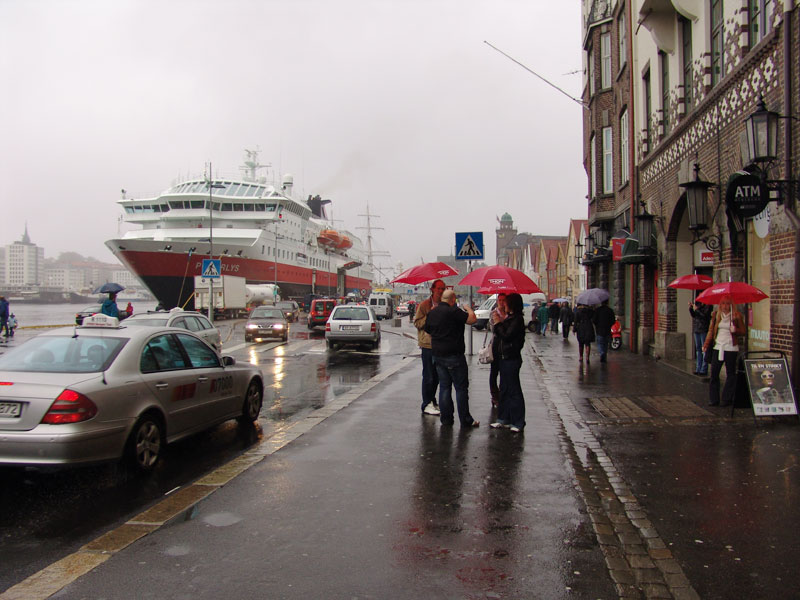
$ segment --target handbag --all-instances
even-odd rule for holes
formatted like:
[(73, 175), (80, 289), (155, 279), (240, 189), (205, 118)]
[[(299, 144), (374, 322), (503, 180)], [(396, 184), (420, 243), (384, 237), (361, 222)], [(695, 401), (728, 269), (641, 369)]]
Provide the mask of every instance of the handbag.
[(484, 343), (483, 347), (479, 350), (478, 355), (478, 362), (481, 364), (490, 364), (493, 360), (492, 344), (493, 338), (489, 340), (489, 342), (487, 345), (488, 330), (484, 338)]
[(713, 345), (712, 345), (705, 351), (703, 359), (704, 361), (707, 365), (711, 365), (713, 358), (714, 349), (713, 351)]

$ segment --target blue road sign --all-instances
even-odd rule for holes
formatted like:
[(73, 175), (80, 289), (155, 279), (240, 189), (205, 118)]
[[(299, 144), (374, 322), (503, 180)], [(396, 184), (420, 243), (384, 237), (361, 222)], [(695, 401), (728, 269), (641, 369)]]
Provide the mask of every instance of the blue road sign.
[(455, 258), (458, 260), (484, 260), (483, 232), (456, 232), (455, 237), (455, 243), (456, 253)]
[(201, 276), (205, 278), (211, 278), (213, 279), (220, 278), (221, 268), (221, 259), (203, 259), (202, 264), (202, 271)]

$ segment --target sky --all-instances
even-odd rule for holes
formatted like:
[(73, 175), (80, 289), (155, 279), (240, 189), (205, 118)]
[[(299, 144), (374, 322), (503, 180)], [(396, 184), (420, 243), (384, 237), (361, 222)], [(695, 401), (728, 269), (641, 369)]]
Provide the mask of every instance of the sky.
[(582, 86), (580, 3), (543, 0), (91, 0), (0, 0), (0, 205), (0, 246), (20, 239), (25, 229), (49, 259), (69, 250), (114, 263), (103, 242), (126, 230), (117, 201), (123, 188), (130, 197), (152, 197), (190, 175), (201, 175), (208, 161), (219, 174), (237, 174), (246, 149), (260, 148), (260, 162), (271, 164), (274, 176), (291, 173), (301, 199), (313, 193), (332, 200), (334, 225), (365, 237), (367, 206), (372, 215), (375, 263), (386, 273), (453, 252), (455, 232), (483, 232), (487, 262), (495, 262), (495, 230), (500, 216), (508, 212), (521, 232), (566, 236), (570, 218), (585, 218), (587, 185), (582, 165), (582, 107), (483, 42), (487, 41), (577, 98)]

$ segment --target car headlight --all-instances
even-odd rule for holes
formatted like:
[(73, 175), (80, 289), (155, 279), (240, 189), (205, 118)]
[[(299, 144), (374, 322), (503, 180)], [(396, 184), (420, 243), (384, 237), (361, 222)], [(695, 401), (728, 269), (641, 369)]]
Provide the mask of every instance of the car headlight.
[(283, 329), (284, 327), (284, 325), (280, 323), (277, 323), (273, 325), (274, 330), (275, 329)]
[(246, 325), (246, 329), (250, 330), (251, 329), (258, 329), (258, 325), (256, 324), (249, 323)]

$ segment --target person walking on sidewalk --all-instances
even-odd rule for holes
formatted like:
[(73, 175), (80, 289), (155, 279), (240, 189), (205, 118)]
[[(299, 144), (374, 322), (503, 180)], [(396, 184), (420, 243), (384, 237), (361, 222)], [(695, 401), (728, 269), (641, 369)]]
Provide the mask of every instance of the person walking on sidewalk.
[[(490, 364), (489, 384), (492, 406), (498, 406), (500, 393), (498, 385), (499, 365), (497, 358), (498, 354), (498, 338), (493, 333), (492, 342), (492, 354), (494, 358)], [(499, 293), (497, 297), (497, 304), (495, 309), (491, 312), (490, 319), (493, 327), (496, 322), (503, 322), (507, 315), (506, 293)]]
[(564, 340), (568, 340), (571, 327), (572, 323), (574, 317), (573, 312), (568, 302), (563, 302), (560, 310), (559, 317), (561, 322), (563, 338)]
[(455, 388), (459, 420), (462, 427), (478, 427), (480, 423), (471, 416), (469, 409), (469, 377), (468, 366), (465, 358), (464, 327), (476, 322), (477, 318), (470, 305), (464, 305), (463, 310), (456, 305), (456, 296), (454, 290), (444, 290), (441, 303), (428, 313), (424, 330), (431, 335), (431, 349), (439, 380), (439, 403), (441, 425), (450, 426), (454, 421), (454, 409), (451, 389)]
[(593, 311), (589, 306), (583, 305), (579, 305), (575, 312), (575, 318), (574, 327), (579, 346), (579, 361), (583, 362), (584, 348), (586, 352), (586, 362), (589, 363), (590, 357), (591, 343), (595, 341), (595, 333), (593, 321)]
[[(713, 350), (711, 366), (711, 376), (709, 390), (709, 406), (728, 406), (732, 404), (735, 398), (736, 388), (736, 369), (739, 350), (739, 344), (745, 333), (745, 327), (743, 315), (733, 307), (730, 298), (723, 298), (719, 305), (719, 309), (712, 313), (710, 327), (703, 346), (704, 352), (710, 348)], [(723, 363), (726, 369), (726, 381), (720, 402), (720, 375)]]
[(436, 393), (439, 381), (436, 369), (433, 363), (431, 347), (431, 337), (425, 330), (426, 319), (431, 310), (441, 302), (442, 295), (446, 288), (445, 283), (440, 279), (436, 279), (431, 286), (431, 296), (425, 300), (417, 307), (414, 315), (413, 322), (417, 330), (418, 345), (421, 351), (422, 369), (422, 381), (421, 386), (422, 400), (421, 409), (424, 414), (439, 416), (440, 412), (436, 400)]
[(0, 335), (2, 335), (5, 328), (5, 339), (9, 338), (8, 322), (9, 314), (9, 304), (4, 296), (0, 295)]
[(693, 333), (696, 356), (696, 366), (694, 374), (699, 375), (707, 375), (709, 366), (705, 361), (705, 354), (703, 351), (703, 347), (708, 331), (711, 319), (712, 306), (696, 301), (694, 302), (689, 302), (689, 310), (693, 320)]
[(609, 305), (606, 299), (594, 312), (593, 317), (593, 323), (595, 327), (596, 336), (598, 351), (600, 355), (600, 362), (605, 363), (607, 359), (608, 344), (611, 336), (611, 328), (616, 320), (615, 314), (613, 310)]
[(519, 433), (525, 428), (525, 403), (519, 375), (522, 362), (521, 352), (525, 342), (525, 328), (522, 297), (516, 293), (512, 293), (507, 297), (508, 313), (507, 319), (501, 321), (492, 316), (494, 336), (497, 341), (497, 352), (494, 356), (494, 362), (499, 363), (500, 379), (500, 400), (497, 420), (490, 425), (493, 428), (509, 427), (512, 432)]
[(546, 332), (549, 320), (549, 310), (546, 304), (544, 302), (540, 307), (537, 314), (540, 326), (540, 332), (542, 336), (546, 336)]
[(550, 305), (548, 311), (550, 322), (550, 326), (551, 334), (558, 334), (558, 326), (560, 315), (560, 306), (555, 302)]

